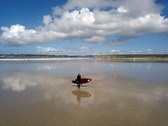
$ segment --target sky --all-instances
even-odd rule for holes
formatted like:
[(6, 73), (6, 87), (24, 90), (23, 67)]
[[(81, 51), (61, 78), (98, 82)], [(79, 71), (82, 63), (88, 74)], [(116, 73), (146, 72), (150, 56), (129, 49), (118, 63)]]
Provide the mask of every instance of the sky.
[(168, 54), (168, 0), (0, 0), (0, 54), (41, 54), (64, 55), (94, 55), (117, 54)]

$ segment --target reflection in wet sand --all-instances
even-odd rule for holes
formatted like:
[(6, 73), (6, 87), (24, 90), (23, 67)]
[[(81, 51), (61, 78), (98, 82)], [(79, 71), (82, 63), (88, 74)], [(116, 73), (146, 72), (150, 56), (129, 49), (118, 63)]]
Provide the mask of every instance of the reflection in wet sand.
[(26, 88), (31, 87), (32, 87), (45, 84), (47, 85), (51, 85), (65, 83), (66, 81), (66, 79), (64, 78), (55, 77), (54, 75), (43, 74), (39, 73), (25, 72), (12, 72), (8, 74), (6, 74), (8, 75), (4, 74), (0, 76), (0, 80), (2, 81), (2, 88), (6, 90), (11, 89), (12, 91), (19, 92), (26, 90)]
[(78, 102), (80, 105), (80, 102), (82, 98), (86, 98), (91, 97), (91, 94), (89, 92), (80, 90), (79, 89), (77, 90), (72, 91), (72, 94), (76, 96)]
[[(152, 72), (149, 78), (154, 74), (158, 81), (148, 80), (138, 76), (146, 72), (146, 67), (142, 66), (146, 64), (137, 64), (141, 67), (136, 67), (136, 64), (118, 64), (98, 62), (78, 62), (76, 66), (75, 72), (72, 72), (74, 68), (72, 68), (73, 62), (66, 61), (66, 63), (58, 62), (49, 63), (50, 69), (47, 63), (44, 64), (38, 63), (32, 65), (37, 65), (38, 69), (34, 69), (29, 66), (30, 70), (25, 69), (28, 64), (25, 63), (22, 69), (14, 63), (11, 67), (12, 71), (3, 69), (3, 72), (0, 73), (0, 126), (67, 126), (132, 126), (167, 126), (168, 122), (167, 118), (168, 116), (168, 79), (164, 76), (160, 77), (160, 73), (152, 69), (162, 70), (163, 73), (168, 74), (168, 65), (166, 64), (159, 66), (151, 63), (149, 68)], [(75, 86), (73, 86), (71, 82), (78, 70), (83, 70), (82, 72), (94, 80), (89, 83), (89, 86), (84, 86), (79, 89)], [(135, 73), (130, 68), (139, 68), (140, 73)], [(69, 69), (65, 69), (64, 66), (65, 65)], [(133, 72), (133, 77), (129, 73)], [(20, 69), (18, 71), (13, 69)]]

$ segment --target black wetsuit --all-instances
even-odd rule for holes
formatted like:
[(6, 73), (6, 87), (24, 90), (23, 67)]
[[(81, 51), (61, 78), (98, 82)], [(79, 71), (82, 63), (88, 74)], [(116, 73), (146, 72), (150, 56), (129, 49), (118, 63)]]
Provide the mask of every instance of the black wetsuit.
[(81, 76), (82, 75), (78, 74), (77, 79), (77, 84), (78, 88), (80, 88), (80, 84)]

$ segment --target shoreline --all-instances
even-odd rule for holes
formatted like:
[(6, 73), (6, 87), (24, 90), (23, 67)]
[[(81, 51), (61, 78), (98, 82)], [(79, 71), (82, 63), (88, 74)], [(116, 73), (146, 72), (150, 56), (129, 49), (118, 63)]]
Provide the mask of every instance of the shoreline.
[(46, 55), (28, 54), (0, 54), (0, 61), (46, 61), (63, 60), (74, 60), (85, 59), (89, 59), (99, 61), (117, 62), (168, 62), (168, 54), (129, 54), (107, 55), (95, 55), (77, 56), (59, 55)]

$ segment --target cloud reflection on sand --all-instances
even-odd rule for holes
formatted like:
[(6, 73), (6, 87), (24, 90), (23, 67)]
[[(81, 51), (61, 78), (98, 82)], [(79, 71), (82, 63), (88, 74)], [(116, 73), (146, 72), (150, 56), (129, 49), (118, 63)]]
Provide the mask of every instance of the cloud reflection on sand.
[[(160, 126), (160, 124), (166, 124), (165, 121), (167, 120), (168, 112), (167, 108), (168, 104), (168, 85), (167, 81), (154, 81), (154, 83), (150, 81), (146, 81), (142, 79), (136, 74), (133, 76), (128, 75), (129, 71), (129, 64), (120, 64), (120, 67), (114, 66), (115, 67), (109, 66), (103, 63), (94, 63), (89, 65), (84, 63), (78, 64), (75, 72), (79, 69), (83, 69), (84, 77), (89, 77), (93, 80), (86, 86), (82, 85), (80, 90), (70, 82), (75, 78), (72, 72), (74, 62), (66, 63), (61, 62), (57, 63), (38, 64), (35, 70), (33, 68), (30, 70), (20, 69), (16, 71), (15, 68), (10, 71), (0, 72), (0, 102), (2, 103), (0, 106), (0, 124), (7, 124), (11, 125), (17, 122), (18, 126), (23, 121), (22, 125), (26, 125), (37, 126), (42, 124), (51, 125), (55, 125), (74, 126), (75, 124), (89, 125), (93, 122), (92, 126), (99, 125), (103, 125), (112, 126), (110, 125), (122, 126), (126, 125), (131, 126)], [(126, 67), (127, 69), (127, 73), (123, 72)], [(136, 63), (135, 66), (130, 68), (136, 68)], [(143, 67), (138, 69), (144, 69)], [(130, 70), (134, 72), (134, 69)]]
[(31, 76), (26, 74), (27, 73), (22, 72), (14, 73), (16, 72), (12, 73), (11, 73), (5, 76), (0, 77), (0, 79), (3, 83), (3, 84), (2, 88), (6, 90), (11, 89), (12, 91), (19, 92), (23, 91), (28, 87), (33, 87), (37, 85), (37, 81), (33, 81), (36, 79), (34, 75), (33, 77), (32, 73)]
[(108, 103), (117, 104), (122, 102), (123, 104), (127, 104), (131, 103), (126, 100), (131, 99), (132, 101), (136, 101), (135, 103), (141, 102), (142, 103), (150, 103), (148, 104), (155, 103), (153, 104), (158, 103), (164, 99), (168, 99), (168, 93), (167, 82), (160, 84), (156, 82), (156, 83), (140, 81), (138, 79), (129, 77), (129, 76), (121, 74), (122, 73), (111, 73), (113, 74), (105, 73), (107, 74), (97, 75), (99, 74), (93, 75), (92, 74), (92, 79), (94, 76), (94, 84), (95, 82), (94, 88), (95, 102), (98, 104), (104, 104)]
[(0, 77), (0, 81), (1, 80), (3, 84), (2, 88), (6, 90), (11, 89), (12, 91), (19, 92), (26, 90), (26, 88), (31, 87), (33, 87), (39, 85), (51, 85), (65, 83), (66, 81), (66, 79), (56, 77), (52, 75), (42, 74), (38, 73), (24, 72), (14, 72), (7, 74), (5, 76), (5, 74)]
[[(44, 100), (50, 101), (55, 99), (63, 102), (67, 104), (78, 104), (78, 102), (76, 98), (77, 97), (72, 94), (72, 90), (77, 89), (77, 87), (72, 84), (70, 78), (62, 77), (55, 76), (54, 74), (34, 73), (28, 72), (12, 72), (8, 74), (4, 74), (0, 76), (0, 80), (2, 84), (2, 89), (7, 91), (11, 91), (19, 93), (19, 92), (23, 92), (29, 89), (30, 91), (32, 86), (32, 88), (34, 88), (38, 89), (39, 93), (42, 92)], [(92, 102), (92, 98), (87, 99), (83, 100), (82, 101), (80, 105), (83, 106), (87, 106)], [(90, 94), (89, 92), (88, 94)]]
[[(93, 82), (90, 82), (92, 86), (84, 86), (81, 88), (86, 88), (90, 90), (91, 93), (92, 91), (92, 96), (93, 98), (95, 94), (96, 95), (95, 99), (96, 97), (95, 103), (102, 103), (106, 101), (111, 101), (111, 98), (114, 99), (122, 97), (126, 97), (131, 98), (138, 100), (142, 100), (144, 102), (155, 102), (161, 100), (163, 96), (168, 98), (168, 89), (164, 86), (160, 86), (156, 84), (148, 84), (148, 86), (145, 85), (141, 83), (141, 82), (120, 74), (118, 73), (114, 73), (116, 74), (104, 75), (97, 74), (95, 75), (90, 75), (91, 78), (93, 78)], [(67, 77), (59, 77), (52, 74), (33, 73), (29, 72), (11, 72), (11, 73), (0, 76), (0, 79), (2, 83), (2, 89), (7, 90), (11, 90), (15, 92), (21, 92), (26, 90), (27, 88), (32, 87), (37, 87), (41, 90), (43, 91), (44, 97), (46, 100), (50, 100), (54, 98), (62, 98), (64, 102), (69, 103), (76, 103), (71, 93), (77, 88), (71, 83), (71, 78)], [(89, 92), (87, 93), (91, 96)], [(69, 96), (69, 98), (66, 97)]]

